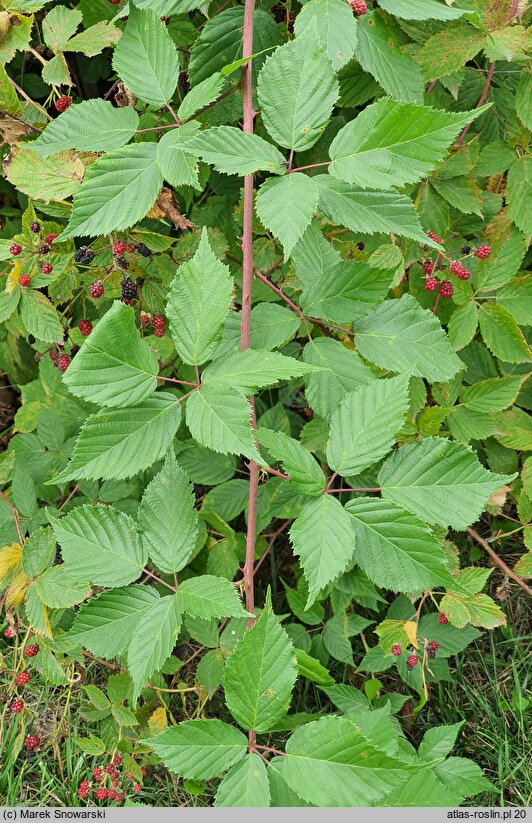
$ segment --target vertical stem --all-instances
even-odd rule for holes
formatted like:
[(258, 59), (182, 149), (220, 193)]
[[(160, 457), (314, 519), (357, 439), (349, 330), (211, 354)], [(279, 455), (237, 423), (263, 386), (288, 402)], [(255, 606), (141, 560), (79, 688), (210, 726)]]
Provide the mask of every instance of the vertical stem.
[[(495, 67), (495, 61), (490, 63), (488, 70), (484, 87), (480, 98), (475, 108), (479, 108), (486, 102), (489, 92)], [(471, 126), (471, 122), (464, 127), (455, 144), (457, 147), (462, 145), (463, 141)]]
[[(241, 350), (250, 349), (250, 322), (254, 265), (253, 254), (253, 174), (244, 177), (243, 231), (242, 244), (243, 259), (242, 264), (242, 279)], [(249, 612), (254, 612), (253, 566), (256, 525), (256, 509), (259, 472), (257, 464), (252, 460), (249, 465), (250, 479), (248, 506), (248, 521), (246, 541), (246, 557), (244, 569), (244, 583), (246, 599), (246, 607)], [(252, 93), (252, 64), (249, 60), (242, 68), (243, 122), (243, 132), (252, 133), (254, 120)], [(245, 5), (242, 58), (250, 57), (252, 53), (253, 29), (253, 20), (255, 0), (246, 0)], [(255, 417), (253, 400), (249, 399), (252, 410), (252, 427), (255, 428)]]
[[(253, 254), (253, 174), (244, 177), (243, 227), (242, 246), (243, 259), (242, 264), (242, 290), (241, 341), (240, 346), (242, 350), (250, 349), (250, 322), (254, 265)], [(259, 468), (255, 461), (250, 461), (249, 468), (248, 517), (246, 539), (246, 555), (243, 573), (246, 607), (249, 613), (254, 613), (254, 556), (256, 532), (256, 515), (259, 474)], [(253, 133), (254, 117), (252, 94), (252, 63), (249, 59), (242, 69), (243, 125), (243, 132)], [(255, 6), (255, 0), (245, 0), (242, 57), (249, 58), (253, 52), (253, 22)], [(256, 740), (255, 730), (249, 730), (248, 735), (248, 747), (250, 752), (254, 751)], [(256, 427), (254, 403), (250, 397), (252, 428)], [(253, 618), (249, 618), (248, 625), (253, 625)]]

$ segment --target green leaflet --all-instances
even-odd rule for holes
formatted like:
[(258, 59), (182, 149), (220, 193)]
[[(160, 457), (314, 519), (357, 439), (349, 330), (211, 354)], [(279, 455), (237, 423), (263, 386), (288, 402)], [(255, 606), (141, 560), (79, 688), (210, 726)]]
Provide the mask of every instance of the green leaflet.
[(330, 495), (323, 495), (306, 503), (290, 530), (290, 537), (295, 554), (299, 557), (308, 586), (307, 610), (318, 597), (320, 590), (345, 570), (353, 556), (355, 544), (355, 535), (352, 520), (339, 501)]
[(257, 436), (259, 441), (275, 459), (281, 461), (284, 471), (289, 474), (291, 484), (295, 490), (310, 496), (316, 496), (322, 493), (325, 486), (325, 477), (319, 465), (311, 455), (298, 441), (291, 438), (281, 432), (271, 431), (267, 429), (259, 429)]
[(99, 322), (81, 348), (64, 377), (64, 381), (72, 393), (101, 406), (114, 407), (134, 406), (154, 393), (157, 384), (156, 379), (158, 372), (157, 359), (153, 351), (141, 338), (135, 323), (135, 316), (132, 309), (117, 301)]
[(166, 454), (179, 425), (181, 417), (181, 407), (173, 395), (162, 392), (157, 393), (131, 409), (105, 409), (89, 417), (85, 423), (77, 440), (71, 460), (67, 467), (50, 482), (54, 484), (73, 479), (86, 478), (122, 479), (130, 477), (151, 465)]
[(248, 754), (241, 762), (235, 765), (223, 779), (218, 788), (215, 800), (215, 807), (268, 807), (270, 803), (270, 791), (267, 771), (263, 761), (257, 754)]
[(347, 502), (346, 509), (353, 517), (356, 536), (355, 551), (355, 561), (377, 585), (397, 591), (415, 592), (447, 584), (452, 580), (447, 569), (447, 557), (442, 543), (435, 538), (426, 524), (410, 513), (388, 501), (375, 498), (358, 498)]
[(242, 454), (253, 460), (263, 463), (254, 443), (250, 422), (251, 416), (251, 408), (245, 395), (235, 392), (228, 386), (221, 384), (204, 387), (194, 392), (187, 402), (186, 414), (187, 424), (193, 437), (200, 444), (223, 454)]
[(429, 523), (461, 529), (476, 521), (491, 494), (516, 477), (491, 473), (481, 465), (472, 450), (459, 443), (437, 438), (428, 438), (419, 443), (403, 446), (385, 461), (378, 475), (384, 497), (407, 509)]
[(206, 229), (203, 229), (200, 243), (194, 256), (179, 268), (170, 288), (167, 309), (172, 337), (177, 350), (184, 362), (194, 364), (200, 364), (211, 358), (220, 339), (224, 320), (227, 314), (233, 291), (233, 280), (227, 267), (218, 260), (210, 246)]
[(247, 738), (235, 727), (216, 719), (186, 720), (165, 731), (154, 739), (145, 741), (161, 758), (166, 767), (186, 778), (201, 779), (210, 779), (219, 775), (244, 758), (247, 750)]
[(142, 622), (137, 625), (133, 633), (128, 651), (128, 668), (134, 684), (133, 695), (135, 700), (152, 674), (159, 670), (175, 644), (181, 625), (181, 614), (176, 594), (163, 597), (153, 604), (144, 614)]
[(276, 617), (270, 610), (266, 609), (237, 644), (234, 651), (227, 661), (224, 678), (224, 687), (227, 706), (235, 719), (244, 729), (254, 729), (259, 732), (269, 730), (288, 710), (292, 691), (297, 675), (292, 643)]
[(357, 323), (355, 338), (360, 354), (381, 367), (396, 371), (412, 370), (412, 374), (424, 377), (433, 382), (443, 382), (451, 378), (461, 367), (461, 361), (451, 348), (444, 332), (437, 318), (428, 310), (422, 309), (417, 301), (410, 294), (405, 294), (400, 299), (384, 301), (373, 313)]
[(146, 553), (143, 549), (134, 521), (127, 515), (110, 507), (85, 505), (74, 509), (62, 518), (49, 517), (60, 546), (67, 573), (77, 581), (87, 581), (99, 586), (112, 587), (122, 586), (135, 580), (139, 577), (146, 560)]
[(315, 25), (319, 41), (326, 51), (333, 67), (337, 70), (350, 61), (354, 54), (357, 32), (357, 26), (356, 19), (351, 10), (342, 0), (311, 0), (304, 4), (296, 19), (295, 28), (296, 36), (300, 36), (309, 28)]
[(272, 145), (257, 135), (245, 133), (239, 129), (228, 126), (218, 126), (203, 131), (189, 141), (190, 150), (219, 171), (229, 174), (248, 175), (261, 169), (278, 174), (284, 174), (285, 162), (283, 155)]
[(243, 617), (248, 616), (244, 610), (235, 589), (230, 582), (223, 578), (210, 575), (201, 575), (189, 579), (180, 584), (177, 596), (177, 605), (180, 611), (205, 620), (213, 618), (232, 617)]
[(309, 149), (320, 137), (328, 122), (339, 92), (339, 88), (332, 66), (319, 44), (315, 27), (309, 27), (304, 33), (279, 48), (271, 55), (267, 57), (259, 76), (258, 87), (258, 96), (263, 122), (270, 136), (281, 146), (300, 151)]
[(385, 98), (368, 107), (355, 119), (342, 128), (333, 141), (330, 147), (331, 164), (328, 171), (334, 177), (364, 189), (387, 189), (403, 186), (426, 177), (445, 156), (448, 149), (463, 127), (484, 112), (489, 106), (482, 107), (474, 111), (456, 114), (423, 106), (397, 103), (393, 100)]
[(113, 69), (135, 95), (146, 102), (159, 107), (171, 99), (177, 84), (179, 73), (179, 62), (175, 47), (160, 16), (149, 10), (142, 10), (131, 5), (129, 11), (127, 25), (113, 56)]
[(136, 143), (109, 152), (101, 157), (87, 169), (84, 180), (75, 195), (71, 217), (66, 229), (61, 235), (62, 240), (72, 237), (105, 234), (111, 231), (128, 228), (143, 218), (154, 203), (162, 184), (162, 176), (156, 161), (157, 148), (155, 143)]
[(272, 234), (280, 240), (284, 247), (285, 259), (289, 258), (295, 246), (309, 225), (318, 205), (319, 191), (312, 178), (304, 174), (297, 172), (278, 178), (270, 178), (262, 184), (257, 195), (255, 209), (261, 221)]
[[(389, 380), (376, 380), (360, 387), (346, 396), (331, 418), (330, 437), (327, 449), (327, 457), (330, 467), (343, 476), (354, 475), (376, 463), (389, 452), (396, 441), (397, 432), (402, 427), (409, 400), (408, 386), (409, 382), (409, 374), (403, 374)], [(374, 413), (376, 409), (380, 410), (379, 414)]]
[(116, 108), (109, 102), (95, 99), (84, 101), (71, 107), (48, 125), (37, 139), (31, 143), (31, 150), (36, 152), (43, 158), (71, 148), (81, 151), (107, 151), (119, 148), (130, 140), (138, 126), (138, 115), (132, 107)]
[(152, 560), (160, 570), (169, 573), (180, 571), (188, 562), (195, 549), (198, 530), (198, 517), (194, 507), (194, 497), (192, 488), (187, 476), (177, 463), (173, 451), (170, 450), (160, 471), (146, 488), (139, 508), (138, 519), (142, 542)]

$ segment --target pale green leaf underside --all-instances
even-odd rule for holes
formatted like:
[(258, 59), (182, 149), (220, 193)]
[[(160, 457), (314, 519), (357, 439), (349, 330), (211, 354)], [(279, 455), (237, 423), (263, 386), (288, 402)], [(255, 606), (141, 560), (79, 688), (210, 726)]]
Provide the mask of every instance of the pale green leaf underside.
[(257, 214), (264, 225), (283, 244), (285, 260), (289, 258), (296, 244), (310, 223), (313, 215), (318, 205), (319, 191), (312, 178), (300, 172), (296, 172), (280, 178), (270, 178), (263, 183), (258, 192), (255, 206)]
[(73, 394), (101, 406), (112, 407), (133, 406), (149, 397), (156, 390), (158, 369), (157, 359), (154, 352), (141, 338), (135, 322), (135, 312), (130, 308), (117, 300), (96, 326), (81, 348), (62, 379)]
[(31, 150), (36, 152), (42, 157), (47, 157), (69, 149), (75, 149), (79, 151), (107, 151), (119, 148), (128, 142), (133, 136), (138, 126), (139, 118), (134, 108), (130, 107), (116, 108), (108, 101), (93, 99), (72, 106), (48, 125), (37, 139), (31, 143)]
[(138, 9), (131, 4), (129, 11), (127, 24), (124, 33), (115, 50), (113, 58), (113, 69), (135, 95), (145, 102), (160, 107), (170, 100), (176, 90), (179, 74), (179, 61), (175, 46), (159, 16), (151, 11)]
[(114, 587), (122, 586), (132, 582), (139, 577), (146, 560), (146, 554), (144, 550), (134, 522), (127, 514), (117, 511), (111, 507), (85, 505), (75, 508), (62, 518), (49, 517), (61, 549), (62, 556), (68, 574), (76, 580), (99, 586)]
[(61, 235), (61, 240), (79, 236), (95, 236), (105, 234), (111, 231), (125, 229), (140, 221), (154, 204), (163, 182), (163, 178), (156, 161), (157, 143), (145, 143), (130, 144), (130, 145), (108, 152), (87, 168), (85, 177), (74, 198), (72, 214), (66, 229)]
[(485, 111), (485, 106), (472, 112), (456, 113), (407, 103), (403, 104), (384, 98), (369, 106), (360, 114), (341, 129), (331, 144), (330, 156), (333, 161), (328, 170), (332, 176), (363, 189), (389, 189), (418, 181), (428, 175), (445, 156), (449, 147), (462, 128)]
[(224, 77), (221, 73), (217, 72), (196, 85), (186, 94), (179, 106), (177, 112), (178, 118), (182, 121), (188, 120), (197, 112), (207, 106), (219, 96), (225, 81)]
[(325, 495), (307, 502), (290, 529), (290, 537), (295, 554), (299, 557), (308, 586), (307, 609), (316, 600), (322, 588), (344, 571), (352, 558), (355, 545), (355, 534), (352, 520), (339, 501), (330, 495)]
[(178, 572), (187, 564), (195, 548), (198, 531), (198, 516), (194, 506), (195, 500), (191, 485), (186, 474), (177, 463), (174, 453), (171, 449), (160, 471), (153, 479), (147, 487), (142, 498), (138, 514), (139, 528), (143, 544), (157, 568), (167, 573)]
[(64, 608), (72, 606), (81, 602), (92, 593), (88, 583), (82, 582), (70, 575), (63, 564), (46, 569), (43, 573), (29, 584), (34, 587), (41, 601), (50, 608)]
[(329, 465), (340, 474), (345, 476), (354, 475), (374, 464), (388, 453), (396, 441), (396, 436), (403, 423), (409, 400), (408, 384), (410, 379), (406, 373), (388, 380), (376, 380), (360, 387), (347, 395), (332, 416), (327, 454)]
[(355, 557), (356, 562), (374, 583), (387, 589), (408, 593), (448, 584), (451, 579), (447, 567), (447, 557), (443, 546), (433, 535), (427, 525), (412, 514), (387, 500), (372, 498), (358, 498), (347, 502), (346, 509), (354, 518), (356, 536)]
[(76, 479), (122, 479), (130, 477), (147, 468), (165, 455), (179, 426), (181, 415), (181, 408), (175, 396), (159, 392), (131, 409), (102, 410), (87, 419), (77, 440), (72, 458), (66, 469), (50, 481), (54, 484)]
[(157, 163), (165, 180), (174, 187), (188, 185), (196, 189), (201, 190), (198, 178), (198, 157), (186, 150), (191, 139), (197, 134), (200, 124), (196, 121), (191, 121), (175, 129), (168, 130), (157, 144)]
[(247, 749), (247, 738), (237, 728), (217, 719), (199, 719), (185, 721), (165, 731), (154, 739), (144, 740), (159, 756), (167, 768), (185, 778), (204, 780), (220, 775), (245, 756)]
[(233, 289), (233, 280), (229, 273), (229, 269), (216, 258), (210, 246), (206, 229), (203, 229), (199, 246), (194, 256), (179, 268), (173, 281), (169, 293), (167, 311), (172, 337), (179, 355), (188, 364), (200, 364), (211, 358), (221, 337), (223, 325), (231, 301)]
[(439, 0), (382, 0), (378, 5), (393, 16), (403, 19), (419, 21), (432, 19), (437, 20), (451, 20), (459, 18), (465, 13), (463, 9), (457, 8)]
[(446, 382), (463, 367), (462, 362), (452, 349), (437, 317), (429, 310), (422, 308), (412, 295), (406, 294), (397, 300), (386, 300), (370, 315), (357, 323), (355, 341), (360, 352), (363, 356), (380, 367), (399, 372), (411, 369), (413, 375), (424, 377), (431, 382)]
[(237, 722), (245, 729), (254, 729), (259, 732), (269, 730), (288, 710), (292, 691), (297, 675), (292, 643), (272, 611), (264, 611), (260, 617), (237, 644), (235, 650), (227, 661), (224, 679), (225, 695), (227, 706)]
[(428, 523), (462, 529), (476, 521), (483, 510), (491, 494), (513, 479), (516, 475), (500, 475), (490, 472), (481, 465), (473, 451), (460, 443), (438, 438), (428, 438), (419, 443), (404, 446), (393, 453), (384, 463), (379, 473), (378, 480), (382, 487), (383, 496), (415, 514)]

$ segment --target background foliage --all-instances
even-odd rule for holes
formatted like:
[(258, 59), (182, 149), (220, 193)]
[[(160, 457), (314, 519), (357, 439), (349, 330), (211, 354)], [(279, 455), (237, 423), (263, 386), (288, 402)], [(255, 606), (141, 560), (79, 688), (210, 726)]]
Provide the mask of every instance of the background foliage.
[(454, 806), (464, 803), (527, 805), (531, 792), (526, 766), (529, 665), (527, 609), (532, 574), (531, 391), (529, 236), (531, 91), (526, 3), (482, 0), (360, 0), (246, 5), (190, 0), (87, 0), (62, 4), (37, 0), (2, 0), (0, 15), (0, 122), (4, 163), (0, 242), (0, 366), (3, 373), (0, 526), (2, 746), (1, 796), (9, 803), (261, 806)]

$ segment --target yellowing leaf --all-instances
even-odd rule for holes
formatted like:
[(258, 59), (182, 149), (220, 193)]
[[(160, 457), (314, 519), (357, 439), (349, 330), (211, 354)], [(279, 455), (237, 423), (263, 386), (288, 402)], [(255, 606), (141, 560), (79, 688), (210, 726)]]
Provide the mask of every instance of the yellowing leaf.
[(420, 647), (417, 640), (417, 632), (418, 624), (413, 621), (407, 621), (404, 625), (404, 630), (411, 644), (416, 648)]
[(6, 602), (6, 606), (15, 606), (24, 602), (25, 594), (30, 581), (26, 574), (22, 571), (19, 571), (7, 591)]
[(148, 726), (152, 737), (155, 737), (166, 729), (168, 725), (165, 707), (158, 707), (151, 715), (148, 720)]
[(5, 289), (7, 293), (12, 293), (14, 289), (18, 284), (20, 276), (22, 272), (22, 260), (16, 260), (11, 270), (8, 275), (6, 283), (6, 289)]
[(4, 581), (15, 568), (20, 565), (22, 554), (22, 547), (17, 543), (13, 543), (0, 549), (0, 584), (4, 582)]

